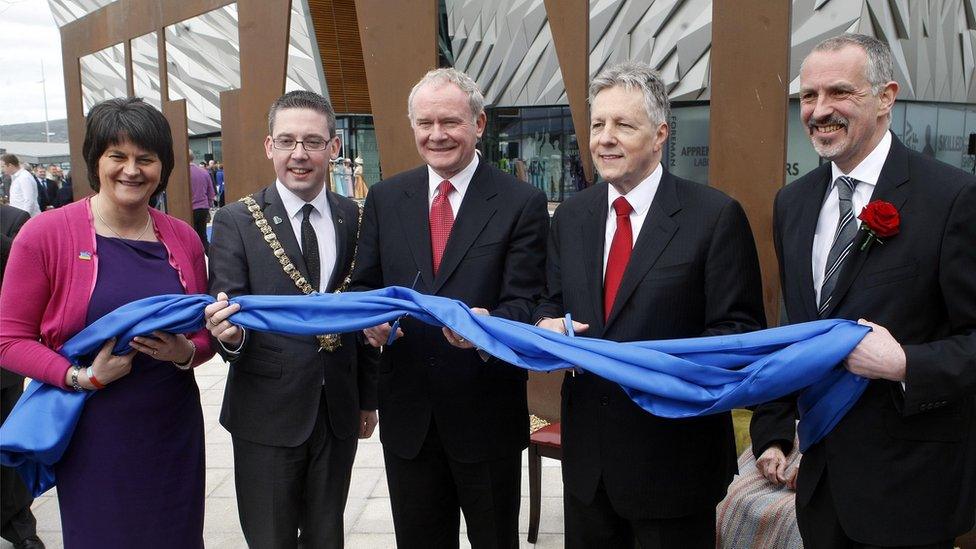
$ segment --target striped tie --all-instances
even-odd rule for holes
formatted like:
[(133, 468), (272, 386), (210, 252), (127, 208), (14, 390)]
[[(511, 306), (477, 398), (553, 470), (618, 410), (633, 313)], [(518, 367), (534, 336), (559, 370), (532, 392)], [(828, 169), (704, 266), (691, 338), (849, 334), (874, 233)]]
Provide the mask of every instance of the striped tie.
[(840, 271), (844, 261), (852, 250), (858, 228), (853, 211), (852, 198), (855, 188), (860, 181), (847, 176), (840, 176), (834, 181), (838, 191), (839, 205), (839, 221), (827, 259), (825, 272), (820, 294), (820, 303), (818, 309), (818, 316), (823, 317), (830, 306), (833, 297), (832, 293), (836, 286)]

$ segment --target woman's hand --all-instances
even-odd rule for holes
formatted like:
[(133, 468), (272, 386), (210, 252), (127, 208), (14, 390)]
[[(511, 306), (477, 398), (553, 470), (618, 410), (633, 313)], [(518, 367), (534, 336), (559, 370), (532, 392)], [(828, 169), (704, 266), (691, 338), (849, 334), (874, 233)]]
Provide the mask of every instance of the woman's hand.
[(173, 334), (157, 330), (152, 333), (152, 337), (137, 336), (130, 343), (132, 348), (157, 360), (173, 362), (182, 364), (188, 362), (194, 351), (192, 343), (182, 334)]
[[(113, 355), (112, 350), (117, 339), (113, 338), (104, 343), (92, 363), (92, 372), (101, 385), (106, 385), (128, 374), (131, 369), (131, 364), (136, 351), (133, 350), (124, 355)], [(82, 374), (78, 376), (79, 384), (88, 389), (94, 389), (94, 385), (90, 382), (82, 369)], [(71, 386), (69, 376), (67, 386)]]

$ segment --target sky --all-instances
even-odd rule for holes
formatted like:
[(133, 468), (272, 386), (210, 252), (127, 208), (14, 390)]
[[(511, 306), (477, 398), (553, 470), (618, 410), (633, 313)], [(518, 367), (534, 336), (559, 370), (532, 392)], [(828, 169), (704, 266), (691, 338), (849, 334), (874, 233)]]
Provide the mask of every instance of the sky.
[(43, 122), (45, 118), (44, 97), (42, 82), (42, 63), (46, 85), (48, 120), (66, 118), (65, 94), (61, 52), (60, 32), (51, 14), (47, 0), (0, 0), (0, 125), (30, 122)]

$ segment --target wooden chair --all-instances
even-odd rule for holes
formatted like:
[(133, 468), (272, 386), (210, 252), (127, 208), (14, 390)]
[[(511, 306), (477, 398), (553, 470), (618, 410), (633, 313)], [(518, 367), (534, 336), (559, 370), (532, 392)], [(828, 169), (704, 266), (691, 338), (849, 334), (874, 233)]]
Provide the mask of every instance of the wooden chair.
[(561, 460), (562, 455), (559, 418), (560, 408), (560, 392), (563, 376), (559, 374), (550, 374), (530, 372), (527, 387), (530, 418), (530, 443), (528, 449), (529, 489), (529, 522), (527, 540), (530, 544), (537, 542), (541, 514), (541, 466), (542, 456)]

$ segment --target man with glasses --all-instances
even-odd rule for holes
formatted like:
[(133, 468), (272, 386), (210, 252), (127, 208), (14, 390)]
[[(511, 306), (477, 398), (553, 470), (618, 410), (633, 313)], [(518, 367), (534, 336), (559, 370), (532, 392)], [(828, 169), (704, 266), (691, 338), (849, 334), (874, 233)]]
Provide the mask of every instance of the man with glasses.
[[(358, 438), (369, 438), (376, 424), (375, 350), (357, 345), (357, 334), (326, 334), (316, 337), (285, 336), (244, 330), (227, 320), (240, 306), (228, 304), (227, 298), (250, 293), (280, 295), (336, 291), (348, 275), (355, 252), (359, 213), (356, 203), (327, 190), (328, 162), (339, 153), (334, 111), (326, 98), (308, 91), (292, 91), (277, 99), (270, 109), (265, 151), (278, 177), (272, 185), (218, 211), (214, 218), (210, 260), (210, 292), (219, 300), (206, 309), (205, 317), (222, 355), (230, 364), (220, 422), (232, 435), (239, 514), (245, 538), (250, 547), (341, 547), (343, 543), (343, 515)], [(301, 275), (292, 278), (288, 273), (295, 268)]]

